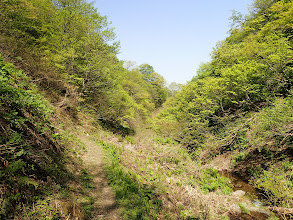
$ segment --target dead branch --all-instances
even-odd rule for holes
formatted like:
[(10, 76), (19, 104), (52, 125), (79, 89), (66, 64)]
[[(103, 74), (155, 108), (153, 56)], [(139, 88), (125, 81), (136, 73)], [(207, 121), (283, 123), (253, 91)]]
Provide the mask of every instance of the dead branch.
[(280, 145), (284, 145), (288, 138), (293, 136), (293, 133), (290, 133), (286, 135), (281, 142)]

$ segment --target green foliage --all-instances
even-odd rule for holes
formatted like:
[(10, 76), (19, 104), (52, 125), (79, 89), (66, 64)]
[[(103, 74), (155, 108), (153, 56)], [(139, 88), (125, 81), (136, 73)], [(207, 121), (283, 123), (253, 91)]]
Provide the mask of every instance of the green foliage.
[(83, 184), (83, 187), (88, 188), (94, 188), (94, 186), (90, 183), (92, 183), (93, 177), (90, 175), (88, 173), (85, 169), (82, 169), (81, 172), (81, 180)]
[[(277, 99), (268, 107), (264, 108), (258, 112), (237, 120), (233, 123), (234, 127), (230, 125), (225, 128), (227, 135), (224, 139), (225, 140), (232, 130), (236, 135), (234, 140), (230, 145), (230, 149), (241, 151), (234, 157), (233, 164), (233, 168), (239, 172), (247, 178), (250, 178), (250, 180), (255, 186), (263, 191), (268, 204), (287, 207), (292, 207), (292, 183), (291, 172), (292, 164), (288, 161), (292, 161), (292, 138), (293, 112), (292, 97), (288, 97), (284, 99), (282, 98)], [(236, 133), (234, 130), (242, 131)], [(243, 147), (245, 143), (245, 149)]]
[(168, 90), (165, 86), (165, 80), (162, 76), (157, 73), (152, 73), (150, 76), (149, 80), (150, 84), (150, 93), (152, 97), (152, 99), (155, 105), (155, 107), (160, 107), (166, 101), (168, 94)]
[(35, 201), (34, 206), (34, 210), (26, 210), (26, 218), (29, 219), (39, 219), (43, 220), (47, 219), (51, 219), (53, 220), (58, 219), (62, 217), (62, 214), (59, 212), (53, 207), (51, 205), (53, 201), (52, 197), (47, 199), (39, 199)]
[(245, 156), (245, 153), (244, 152), (240, 152), (237, 156), (236, 155), (233, 162), (235, 162), (233, 163), (241, 161)]
[(263, 190), (266, 195), (268, 200), (271, 205), (280, 205), (284, 207), (291, 208), (293, 207), (293, 180), (292, 178), (293, 166), (292, 162), (287, 161), (282, 163), (284, 164), (279, 168), (274, 169), (267, 171), (263, 171), (259, 178), (255, 181), (255, 185), (259, 188)]
[(178, 144), (177, 142), (170, 138), (168, 138), (156, 137), (153, 141), (156, 143), (164, 145), (169, 144), (174, 144), (174, 145)]
[[(201, 190), (205, 193), (217, 191), (219, 189), (221, 189), (222, 193), (229, 195), (231, 195), (232, 191), (232, 186), (229, 179), (220, 175), (217, 170), (213, 169), (207, 169), (203, 170), (196, 181), (197, 182), (199, 183), (200, 187)], [(189, 183), (194, 184), (192, 181)]]
[(255, 1), (253, 8), (254, 11), (249, 17), (244, 19), (240, 15), (234, 14), (237, 18), (239, 24), (231, 30), (230, 35), (226, 40), (219, 42), (212, 54), (212, 60), (208, 63), (204, 64), (200, 67), (196, 76), (173, 97), (167, 100), (163, 109), (158, 116), (156, 122), (157, 130), (162, 134), (172, 138), (194, 149), (198, 147), (205, 147), (204, 141), (212, 134), (225, 126), (230, 117), (241, 112), (254, 111), (278, 97), (286, 97), (292, 95), (292, 60), (293, 56), (292, 45), (292, 2), (288, 1)]
[(0, 202), (1, 203), (0, 218), (9, 218), (13, 216), (18, 204), (30, 204), (34, 201), (36, 196), (43, 193), (45, 188), (46, 178), (49, 178), (54, 181), (61, 183), (69, 178), (66, 170), (63, 166), (62, 157), (62, 147), (54, 137), (54, 130), (50, 123), (50, 118), (53, 114), (52, 108), (44, 98), (38, 94), (35, 87), (29, 83), (29, 78), (20, 71), (15, 69), (11, 64), (5, 63), (2, 57), (0, 57), (0, 144), (1, 148), (0, 153), (0, 183), (0, 187), (6, 190), (2, 191)]
[(157, 198), (157, 194), (154, 188), (146, 185), (141, 184), (138, 177), (134, 173), (129, 170), (127, 171), (120, 163), (120, 148), (114, 145), (108, 144), (103, 142), (99, 142), (106, 151), (110, 161), (106, 169), (108, 178), (112, 187), (113, 187), (116, 192), (116, 197), (120, 206), (123, 207), (123, 219), (157, 219), (162, 204), (162, 200)]
[(247, 204), (243, 203), (238, 203), (238, 205), (241, 211), (241, 213), (246, 214), (250, 214), (250, 212), (247, 207)]
[(165, 79), (159, 74), (155, 72), (153, 67), (148, 64), (143, 64), (139, 66), (139, 70), (138, 70), (141, 74), (143, 78), (147, 83), (148, 87), (148, 90), (151, 96), (152, 100), (155, 105), (155, 107), (160, 107), (166, 101), (168, 94), (168, 89), (165, 85)]
[(132, 145), (136, 145), (136, 142), (134, 138), (130, 136), (126, 136), (125, 139), (126, 142), (132, 144)]
[(150, 91), (149, 84), (144, 80), (142, 74), (136, 69), (134, 69), (130, 71), (125, 71), (124, 76), (122, 82), (123, 87), (132, 98), (138, 104), (137, 108), (141, 115), (145, 117), (146, 116), (153, 110), (154, 110), (155, 105), (152, 99), (152, 97)]
[[(292, 93), (293, 73), (292, 64), (293, 56), (292, 43), (293, 5), (292, 1), (255, 0), (248, 16), (243, 16), (235, 12), (232, 17), (233, 22), (229, 37), (219, 43), (212, 53), (212, 58), (210, 62), (202, 65), (193, 79), (172, 97), (167, 100), (162, 111), (158, 115), (155, 120), (155, 129), (165, 137), (171, 138), (183, 144), (194, 152), (210, 152), (203, 160), (216, 155), (223, 154), (228, 151), (236, 151), (233, 161), (233, 169), (250, 180), (259, 188), (265, 192), (271, 204), (292, 208), (291, 176), (280, 167), (280, 161), (292, 161), (292, 137), (293, 113)], [(203, 176), (198, 181), (201, 185), (201, 189), (206, 192), (217, 190), (222, 183), (214, 172), (210, 170), (204, 171)]]
[(138, 116), (147, 117), (154, 108), (162, 105), (167, 96), (167, 90), (164, 86), (164, 81), (163, 77), (150, 71), (149, 81), (145, 80), (142, 74), (137, 70), (130, 71), (123, 68), (122, 64), (116, 56), (119, 49), (119, 42), (115, 42), (115, 35), (105, 16), (100, 15), (98, 11), (93, 7), (93, 3), (89, 3), (85, 0), (70, 0), (66, 1), (60, 0), (5, 0), (0, 2), (0, 45), (6, 55), (10, 57), (33, 77), (40, 87), (53, 97), (54, 101), (69, 114), (76, 118), (78, 114), (78, 106), (81, 105), (93, 113), (98, 120), (106, 121), (108, 126), (112, 124), (120, 124), (122, 128), (129, 127), (131, 120)]
[(139, 71), (143, 76), (144, 80), (151, 81), (151, 74), (155, 72), (154, 68), (151, 65), (147, 64), (141, 64), (139, 67)]
[(170, 95), (173, 96), (179, 91), (181, 91), (182, 85), (183, 84), (179, 84), (177, 83), (173, 82), (168, 85), (169, 92), (170, 90)]
[(182, 91), (177, 93), (174, 98), (170, 98), (166, 103), (166, 108), (161, 111), (158, 117), (157, 125), (162, 128), (161, 131), (164, 135), (173, 137), (174, 138), (182, 143), (193, 146), (197, 146), (201, 143), (205, 136), (207, 130), (205, 128), (208, 124), (208, 118), (210, 114), (214, 112), (215, 106), (215, 102), (205, 94), (205, 90), (207, 92), (212, 89), (213, 80), (205, 81), (199, 79), (198, 82), (200, 83), (190, 83), (182, 88)]

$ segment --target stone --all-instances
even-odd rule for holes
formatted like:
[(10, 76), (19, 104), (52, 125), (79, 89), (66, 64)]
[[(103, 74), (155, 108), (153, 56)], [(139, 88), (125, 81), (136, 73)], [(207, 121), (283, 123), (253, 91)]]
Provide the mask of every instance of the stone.
[(240, 197), (245, 195), (245, 191), (241, 190), (237, 190), (233, 192), (232, 195), (235, 196), (236, 196)]

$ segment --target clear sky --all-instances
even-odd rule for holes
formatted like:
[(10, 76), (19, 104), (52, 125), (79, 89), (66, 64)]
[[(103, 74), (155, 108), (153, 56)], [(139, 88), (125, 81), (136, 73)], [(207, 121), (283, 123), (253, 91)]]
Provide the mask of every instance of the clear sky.
[(121, 60), (129, 60), (134, 61), (139, 65), (143, 63), (147, 63), (154, 67), (155, 71), (162, 75), (169, 82), (185, 83), (190, 80), (196, 75), (196, 71), (200, 63), (209, 61), (211, 51), (215, 47), (217, 42), (226, 38), (230, 23), (229, 18), (232, 14), (232, 9), (247, 15), (247, 9), (253, 0), (211, 0), (207, 1), (203, 0), (95, 0), (95, 6), (102, 15), (106, 15), (112, 23), (111, 27), (114, 27), (117, 38), (121, 43), (120, 53), (117, 57)]

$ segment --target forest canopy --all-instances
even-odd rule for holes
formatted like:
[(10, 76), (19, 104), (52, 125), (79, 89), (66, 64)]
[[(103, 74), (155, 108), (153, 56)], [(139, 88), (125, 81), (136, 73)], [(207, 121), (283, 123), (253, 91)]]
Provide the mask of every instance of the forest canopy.
[(102, 16), (92, 4), (84, 0), (2, 0), (0, 4), (0, 18), (1, 22), (0, 29), (1, 33), (0, 44), (1, 52), (30, 74), (43, 90), (50, 93), (56, 104), (73, 114), (79, 109), (76, 107), (80, 105), (97, 114), (96, 118), (107, 124), (117, 123), (128, 128), (130, 120), (139, 115), (145, 118), (155, 107), (160, 107), (167, 97), (168, 90), (165, 86), (165, 79), (153, 70), (147, 78), (144, 73), (138, 70), (128, 70), (123, 67), (123, 62), (118, 60), (119, 42), (115, 40), (114, 30), (110, 27), (106, 16)]
[(211, 61), (202, 65), (199, 69), (196, 76), (173, 97), (168, 100), (163, 111), (158, 116), (157, 126), (162, 133), (195, 148), (201, 146), (206, 135), (214, 130), (223, 127), (227, 122), (227, 118), (233, 118), (237, 113), (242, 112), (256, 111), (263, 106), (269, 105), (277, 97), (284, 97), (292, 96), (293, 70), (293, 52), (292, 48), (293, 44), (292, 38), (293, 30), (293, 2), (284, 0), (278, 1), (269, 0), (263, 1), (256, 1), (252, 4), (251, 13), (247, 16), (243, 16), (238, 13), (234, 13), (232, 17), (234, 24), (230, 30), (230, 34), (225, 40), (220, 41), (212, 53)]
[[(238, 219), (247, 215), (249, 220), (257, 213), (275, 220), (273, 212), (278, 216), (291, 219), (293, 215), (293, 161), (293, 0), (254, 0), (247, 16), (234, 11), (231, 18), (231, 28), (226, 39), (218, 43), (212, 52), (210, 61), (201, 65), (193, 79), (185, 85), (171, 83), (167, 88), (165, 79), (147, 62), (136, 67), (133, 61), (121, 61), (116, 57), (121, 47), (106, 16), (101, 15), (87, 0), (0, 0), (0, 219), (90, 219), (104, 217), (102, 208), (109, 217), (114, 209), (125, 219)], [(239, 184), (233, 180), (234, 173), (241, 181), (246, 180), (252, 188), (260, 190), (264, 198), (251, 196), (237, 188)], [(106, 205), (105, 197), (109, 197), (114, 202)], [(106, 158), (104, 165), (101, 158)]]

